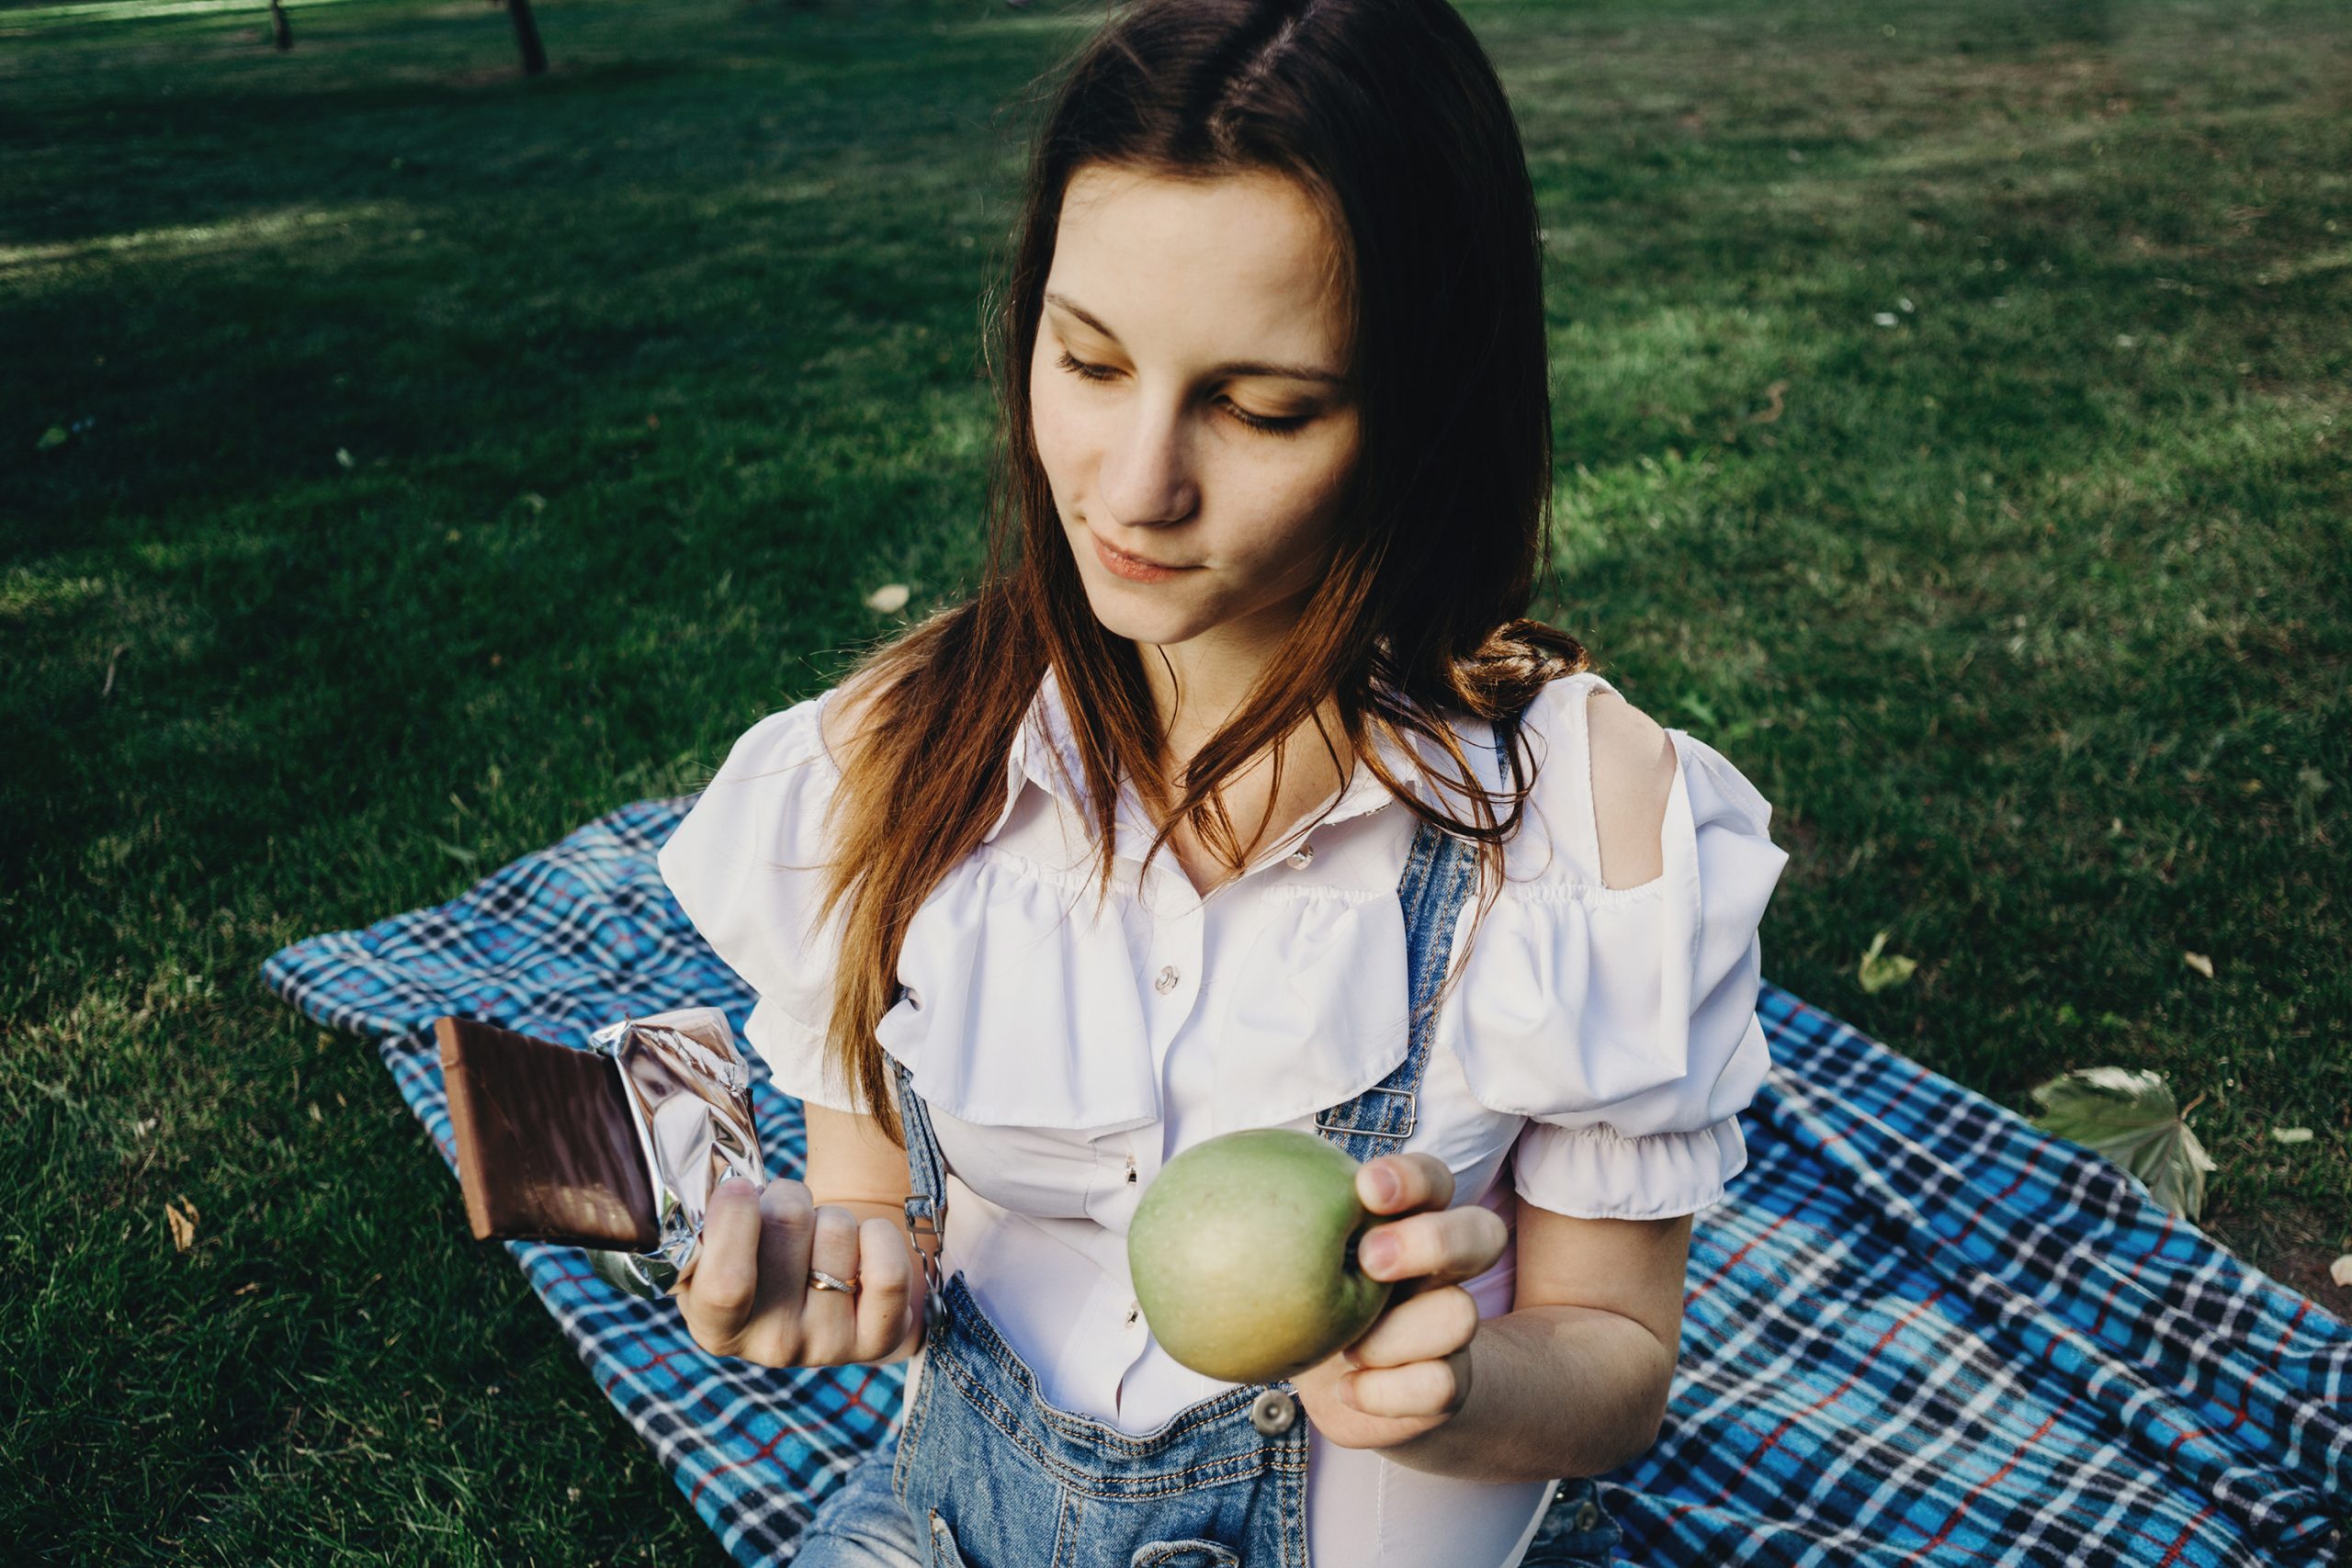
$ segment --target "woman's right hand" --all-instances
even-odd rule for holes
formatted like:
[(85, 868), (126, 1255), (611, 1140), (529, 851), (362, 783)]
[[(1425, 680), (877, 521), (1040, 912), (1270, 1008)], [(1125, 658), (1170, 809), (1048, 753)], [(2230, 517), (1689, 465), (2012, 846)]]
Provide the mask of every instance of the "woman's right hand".
[[(920, 1348), (923, 1326), (923, 1294), (915, 1285), (920, 1269), (903, 1224), (877, 1213), (862, 1220), (847, 1207), (815, 1205), (808, 1186), (797, 1180), (776, 1179), (761, 1187), (748, 1180), (729, 1180), (712, 1192), (698, 1248), (673, 1291), (694, 1342), (706, 1350), (773, 1367), (811, 1367), (894, 1360)], [(811, 1269), (858, 1282), (854, 1294), (814, 1288)]]

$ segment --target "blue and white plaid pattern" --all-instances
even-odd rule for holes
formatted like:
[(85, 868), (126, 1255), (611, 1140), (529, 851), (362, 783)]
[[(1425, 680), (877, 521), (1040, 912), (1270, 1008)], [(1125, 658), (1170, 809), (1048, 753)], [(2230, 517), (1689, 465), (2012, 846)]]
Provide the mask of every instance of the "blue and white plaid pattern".
[[(1601, 1484), (1633, 1561), (1659, 1565), (1962, 1563), (2143, 1568), (2325, 1563), (2352, 1511), (2352, 1327), (2168, 1215), (2116, 1168), (1768, 986), (1762, 1006), (1775, 1066), (1746, 1122), (1751, 1166), (1694, 1225), (1680, 1369), (1665, 1431), (1650, 1452)], [(723, 1007), (740, 1030), (752, 998), (687, 922), (659, 876), (654, 856), (692, 801), (681, 797), (629, 805), (505, 867), (450, 903), (290, 945), (264, 964), (265, 982), (319, 1022), (374, 1039), (401, 1093), (455, 1168), (430, 1019), (453, 1012), (573, 1044), (618, 1017), (700, 1003)], [(627, 1297), (591, 1274), (577, 1248), (505, 1243), (593, 1374), (737, 1560), (785, 1563), (819, 1496), (889, 1427), (901, 1391), (895, 1368), (781, 1372), (701, 1352), (671, 1304)], [(797, 1103), (775, 1092), (754, 1056), (754, 1103), (773, 1176), (798, 1174), (803, 1148)]]

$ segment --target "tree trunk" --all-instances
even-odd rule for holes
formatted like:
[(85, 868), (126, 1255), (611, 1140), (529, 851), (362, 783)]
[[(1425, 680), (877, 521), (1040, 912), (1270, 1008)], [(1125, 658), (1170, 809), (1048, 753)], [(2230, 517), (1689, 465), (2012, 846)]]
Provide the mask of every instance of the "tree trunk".
[(281, 51), (290, 51), (293, 41), (289, 22), (278, 0), (270, 0), (269, 6), (273, 41), (276, 49)]
[(547, 60), (530, 7), (529, 0), (509, 0), (507, 8), (514, 23), (526, 73), (531, 75), (542, 74), (547, 70)]

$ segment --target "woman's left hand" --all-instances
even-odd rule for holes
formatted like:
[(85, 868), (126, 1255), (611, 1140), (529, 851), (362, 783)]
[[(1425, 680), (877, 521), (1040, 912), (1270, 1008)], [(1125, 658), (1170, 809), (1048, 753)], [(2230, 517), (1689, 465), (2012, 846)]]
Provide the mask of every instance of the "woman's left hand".
[(1387, 1305), (1363, 1337), (1293, 1380), (1312, 1425), (1329, 1441), (1346, 1448), (1393, 1448), (1441, 1426), (1460, 1410), (1471, 1393), (1471, 1346), (1480, 1323), (1476, 1303), (1458, 1282), (1482, 1273), (1498, 1259), (1508, 1243), (1508, 1228), (1499, 1215), (1479, 1205), (1449, 1208), (1454, 1187), (1452, 1170), (1433, 1156), (1419, 1153), (1378, 1156), (1357, 1171), (1357, 1195), (1372, 1213), (1400, 1216), (1366, 1231), (1358, 1248), (1358, 1263), (1370, 1277), (1397, 1282)]

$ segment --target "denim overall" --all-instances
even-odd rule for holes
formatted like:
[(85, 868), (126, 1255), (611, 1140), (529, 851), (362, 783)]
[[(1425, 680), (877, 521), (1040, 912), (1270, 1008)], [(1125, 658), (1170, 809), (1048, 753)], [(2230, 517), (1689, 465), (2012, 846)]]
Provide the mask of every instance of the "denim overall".
[[(804, 1539), (803, 1568), (1306, 1568), (1308, 1427), (1290, 1382), (1237, 1387), (1190, 1405), (1142, 1436), (1045, 1402), (1034, 1374), (989, 1320), (959, 1273), (941, 1280), (936, 1258), (945, 1169), (926, 1108), (902, 1067), (896, 1069), (911, 1179), (906, 1208), (929, 1284), (924, 1367), (895, 1450), (877, 1452), (826, 1506)], [(1456, 918), (1476, 875), (1475, 846), (1425, 823), (1419, 825), (1400, 885), (1414, 1019), (1405, 1059), (1382, 1083), (1317, 1117), (1317, 1132), (1361, 1161), (1389, 1151), (1411, 1134), (1432, 1027), (1421, 1011), (1443, 980)], [(1605, 1563), (1623, 1529), (1601, 1508), (1591, 1479), (1564, 1480), (1522, 1562), (1526, 1568)]]

